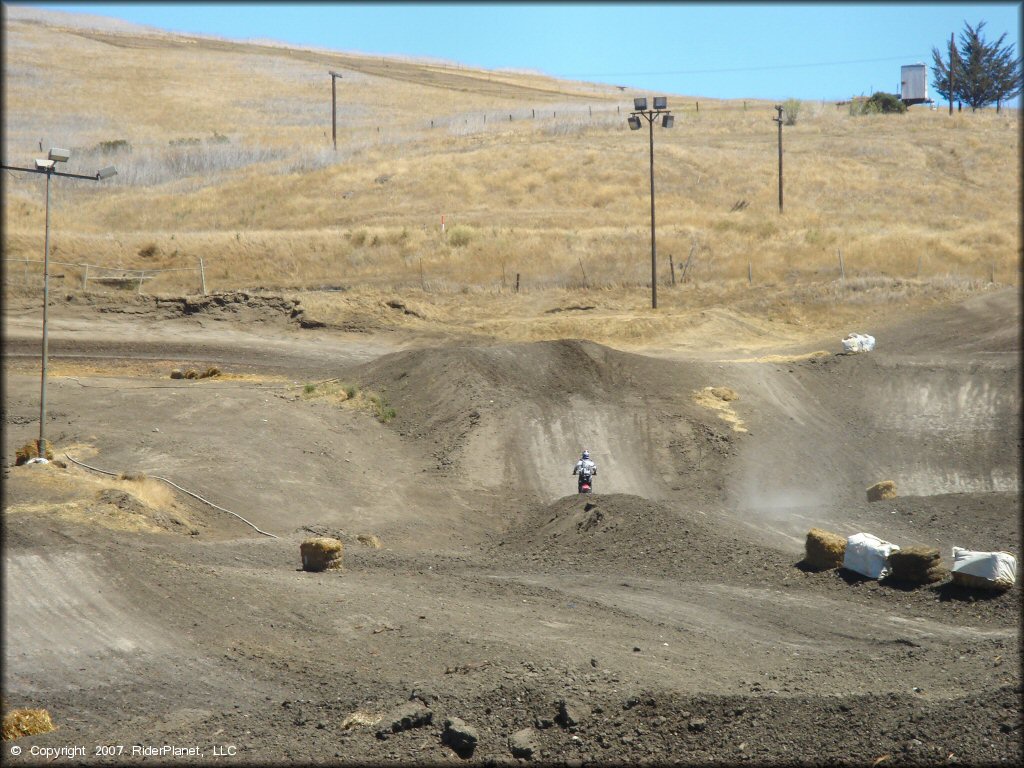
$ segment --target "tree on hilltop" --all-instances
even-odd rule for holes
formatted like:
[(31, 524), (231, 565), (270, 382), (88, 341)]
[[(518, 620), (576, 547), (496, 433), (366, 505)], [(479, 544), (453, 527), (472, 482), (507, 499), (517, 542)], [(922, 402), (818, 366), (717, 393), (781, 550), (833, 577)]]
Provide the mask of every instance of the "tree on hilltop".
[[(986, 41), (982, 33), (985, 22), (980, 20), (975, 27), (965, 22), (965, 29), (961, 32), (959, 49), (941, 51), (933, 46), (933, 86), (938, 93), (949, 101), (957, 100), (968, 104), (973, 111), (995, 102), (998, 112), (1001, 103), (1021, 94), (1022, 86), (1021, 58), (1014, 55), (1013, 45), (1003, 45), (1006, 33), (993, 42)], [(950, 86), (950, 74), (952, 74), (952, 90)]]

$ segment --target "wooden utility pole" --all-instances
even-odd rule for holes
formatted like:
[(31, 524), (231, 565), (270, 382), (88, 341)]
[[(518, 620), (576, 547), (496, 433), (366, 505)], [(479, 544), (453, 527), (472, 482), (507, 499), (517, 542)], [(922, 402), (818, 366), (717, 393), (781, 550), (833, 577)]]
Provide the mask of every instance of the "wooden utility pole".
[(778, 187), (779, 209), (780, 215), (783, 211), (783, 150), (782, 145), (783, 107), (780, 105), (775, 105), (778, 115), (772, 119), (778, 123), (778, 165), (779, 169), (778, 176)]
[(328, 71), (332, 79), (332, 141), (334, 150), (337, 150), (336, 117), (336, 79), (342, 77), (342, 74), (332, 71)]

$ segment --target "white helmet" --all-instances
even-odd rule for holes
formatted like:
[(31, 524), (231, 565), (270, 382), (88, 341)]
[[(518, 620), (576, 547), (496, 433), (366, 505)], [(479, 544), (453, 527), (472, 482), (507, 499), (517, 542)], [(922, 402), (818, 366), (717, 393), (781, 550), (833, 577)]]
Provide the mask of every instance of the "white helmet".
[(582, 453), (581, 459), (584, 460), (589, 460), (590, 456), (589, 451), (585, 450)]

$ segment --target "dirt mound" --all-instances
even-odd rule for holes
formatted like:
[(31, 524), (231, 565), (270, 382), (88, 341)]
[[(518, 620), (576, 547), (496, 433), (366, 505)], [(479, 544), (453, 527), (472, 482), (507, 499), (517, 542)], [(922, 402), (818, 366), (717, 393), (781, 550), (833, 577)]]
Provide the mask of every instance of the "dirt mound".
[(961, 354), (975, 356), (979, 354), (1018, 354), (1021, 347), (1021, 304), (1019, 292), (1015, 287), (975, 296), (956, 304), (935, 309), (922, 316), (904, 322), (887, 329), (885, 335), (879, 338), (879, 345), (923, 352), (940, 352), (947, 356)]
[(593, 569), (611, 568), (618, 572), (689, 579), (705, 578), (713, 573), (716, 579), (739, 582), (761, 581), (766, 565), (779, 577), (792, 569), (794, 558), (782, 552), (754, 544), (749, 536), (743, 537), (730, 522), (712, 514), (624, 494), (570, 495), (551, 504), (538, 507), (500, 541), (498, 549), (546, 567)]

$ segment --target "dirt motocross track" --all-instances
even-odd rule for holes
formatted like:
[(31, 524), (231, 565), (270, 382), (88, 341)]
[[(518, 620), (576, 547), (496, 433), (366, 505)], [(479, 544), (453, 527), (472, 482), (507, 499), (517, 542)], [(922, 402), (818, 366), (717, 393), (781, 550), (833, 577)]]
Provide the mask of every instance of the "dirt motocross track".
[[(800, 567), (809, 527), (939, 547), (948, 568), (952, 546), (1019, 552), (1020, 371), (1018, 294), (1003, 290), (872, 332), (880, 341), (873, 353), (840, 356), (838, 339), (823, 339), (801, 351), (830, 354), (746, 358), (725, 349), (699, 355), (630, 353), (580, 339), (526, 343), (434, 342), (396, 335), (301, 328), (286, 304), (246, 296), (185, 314), (141, 298), (115, 307), (58, 302), (52, 312), (47, 433), (65, 464), (12, 466), (15, 450), (38, 435), (38, 307), (7, 308), (4, 351), (4, 707), (48, 708), (58, 730), (3, 743), (7, 765), (47, 762), (30, 748), (85, 747), (80, 763), (489, 763), (598, 764), (671, 763), (988, 764), (1021, 760), (1019, 632), (1020, 586), (999, 595), (939, 584), (913, 588)], [(384, 394), (394, 419), (309, 394), (304, 385), (332, 379)], [(315, 534), (344, 540), (344, 571), (301, 572), (298, 543)], [(593, 496), (576, 496), (572, 465), (585, 446), (600, 467)], [(193, 381), (168, 379), (170, 368), (215, 366), (225, 375)], [(899, 498), (868, 504), (864, 489), (885, 478), (896, 482)], [(249, 521), (273, 538), (156, 480), (164, 477)], [(132, 747), (196, 747), (202, 756), (138, 756)], [(739, 398), (709, 403), (694, 396), (708, 387), (730, 388)], [(64, 454), (108, 473), (144, 473), (149, 479), (116, 479), (66, 461)], [(122, 745), (125, 751), (96, 757), (98, 745)]]

